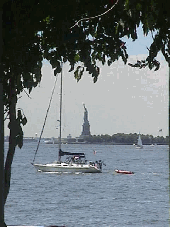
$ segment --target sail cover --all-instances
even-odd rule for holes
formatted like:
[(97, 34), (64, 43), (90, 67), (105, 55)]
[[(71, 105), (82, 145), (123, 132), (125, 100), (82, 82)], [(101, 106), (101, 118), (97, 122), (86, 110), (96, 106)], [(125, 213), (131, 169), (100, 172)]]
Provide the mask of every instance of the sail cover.
[(78, 156), (84, 158), (85, 156), (85, 154), (83, 153), (75, 153), (69, 152), (65, 152), (60, 149), (59, 154), (60, 156), (69, 155), (73, 155)]

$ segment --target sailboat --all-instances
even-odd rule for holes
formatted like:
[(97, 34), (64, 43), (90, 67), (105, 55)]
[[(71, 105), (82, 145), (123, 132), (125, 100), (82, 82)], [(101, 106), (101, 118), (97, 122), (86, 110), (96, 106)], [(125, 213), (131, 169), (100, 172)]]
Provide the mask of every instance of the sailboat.
[[(60, 121), (59, 119), (60, 124), (59, 129), (60, 127), (59, 140), (58, 159), (58, 160), (51, 163), (44, 164), (32, 163), (33, 165), (37, 170), (37, 171), (46, 172), (57, 172), (82, 173), (101, 173), (102, 171), (102, 164), (104, 164), (101, 160), (93, 162), (94, 161), (87, 161), (84, 153), (76, 153), (66, 152), (62, 151), (61, 146), (61, 134), (62, 106), (62, 70), (61, 72), (61, 76), (60, 95)], [(66, 160), (64, 161), (61, 160), (62, 155), (63, 156), (67, 156)]]
[(139, 132), (139, 134), (138, 141), (136, 147), (138, 149), (142, 149), (143, 148), (142, 141), (140, 134)]

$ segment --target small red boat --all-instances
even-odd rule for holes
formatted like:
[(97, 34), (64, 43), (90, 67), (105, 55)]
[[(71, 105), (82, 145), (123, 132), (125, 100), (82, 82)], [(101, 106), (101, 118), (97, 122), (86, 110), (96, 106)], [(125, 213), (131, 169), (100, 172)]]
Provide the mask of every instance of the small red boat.
[(127, 174), (133, 174), (135, 173), (131, 171), (121, 170), (116, 169), (115, 171), (116, 173)]

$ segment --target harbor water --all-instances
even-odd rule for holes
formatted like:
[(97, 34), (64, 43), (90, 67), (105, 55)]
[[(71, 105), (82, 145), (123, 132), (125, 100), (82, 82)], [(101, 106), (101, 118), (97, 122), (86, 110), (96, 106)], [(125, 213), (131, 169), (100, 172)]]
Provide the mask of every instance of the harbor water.
[[(78, 227), (82, 226), (97, 227), (122, 227), (126, 226), (147, 227), (165, 227), (169, 226), (169, 171), (168, 146), (146, 146), (142, 149), (137, 149), (132, 145), (114, 145), (66, 144), (61, 148), (65, 151), (74, 152), (85, 152), (87, 160), (103, 160), (106, 166), (103, 166), (103, 172), (92, 174), (47, 173), (37, 172), (31, 164), (36, 148), (36, 142), (29, 142), (24, 144), (22, 149), (17, 148), (12, 166), (12, 175), (10, 192), (5, 207), (5, 220), (7, 225), (31, 225), (35, 226), (52, 225), (64, 225), (67, 227)], [(54, 144), (45, 144), (41, 143), (34, 163), (44, 163), (51, 162), (57, 159), (58, 146)], [(134, 174), (119, 174), (114, 172), (115, 169), (134, 171)], [(7, 143), (5, 147), (7, 151)]]

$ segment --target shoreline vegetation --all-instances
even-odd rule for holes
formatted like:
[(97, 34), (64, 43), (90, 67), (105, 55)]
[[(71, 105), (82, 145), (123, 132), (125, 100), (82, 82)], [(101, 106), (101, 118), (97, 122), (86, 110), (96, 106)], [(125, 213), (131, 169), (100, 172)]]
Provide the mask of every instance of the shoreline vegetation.
[[(86, 136), (83, 138), (80, 137), (76, 138), (67, 138), (62, 140), (63, 144), (64, 142), (68, 144), (81, 144), (79, 143), (88, 144), (92, 144), (118, 145), (130, 145), (137, 144), (138, 136), (138, 134), (137, 133), (131, 134), (133, 133), (127, 134), (122, 133), (118, 133), (111, 136), (107, 134), (103, 135), (94, 135)], [(152, 135), (145, 135), (141, 134), (141, 137), (143, 145), (149, 145), (153, 144), (162, 145), (168, 145), (169, 143), (169, 136), (163, 137), (164, 136), (159, 136), (155, 137)]]
[[(130, 145), (137, 144), (138, 136), (140, 136), (136, 133), (125, 134), (123, 133), (118, 133), (111, 136), (107, 134), (105, 135), (100, 135), (96, 136), (96, 135), (86, 138), (86, 141), (90, 143), (97, 143), (115, 145)], [(159, 136), (154, 137), (153, 135), (148, 135), (140, 134), (141, 136), (142, 141), (143, 145), (149, 145), (153, 144), (162, 145), (168, 145), (169, 143), (169, 136), (164, 137), (159, 135)]]
[[(107, 134), (103, 135), (93, 135), (81, 137), (72, 138), (70, 134), (67, 138), (62, 138), (62, 143), (65, 144), (92, 144), (111, 145), (132, 145), (137, 144), (138, 134), (136, 133), (125, 134), (123, 133), (118, 133), (111, 136)], [(141, 134), (141, 137), (143, 145), (169, 145), (169, 136), (164, 137), (160, 135), (159, 135), (155, 137), (152, 135), (148, 135)], [(46, 142), (48, 144), (57, 144), (58, 142), (58, 138), (53, 138), (55, 137), (51, 138), (42, 138), (41, 140)], [(24, 137), (24, 142), (35, 142), (39, 140), (39, 138), (37, 137)], [(8, 142), (8, 137), (5, 137), (5, 141)]]

